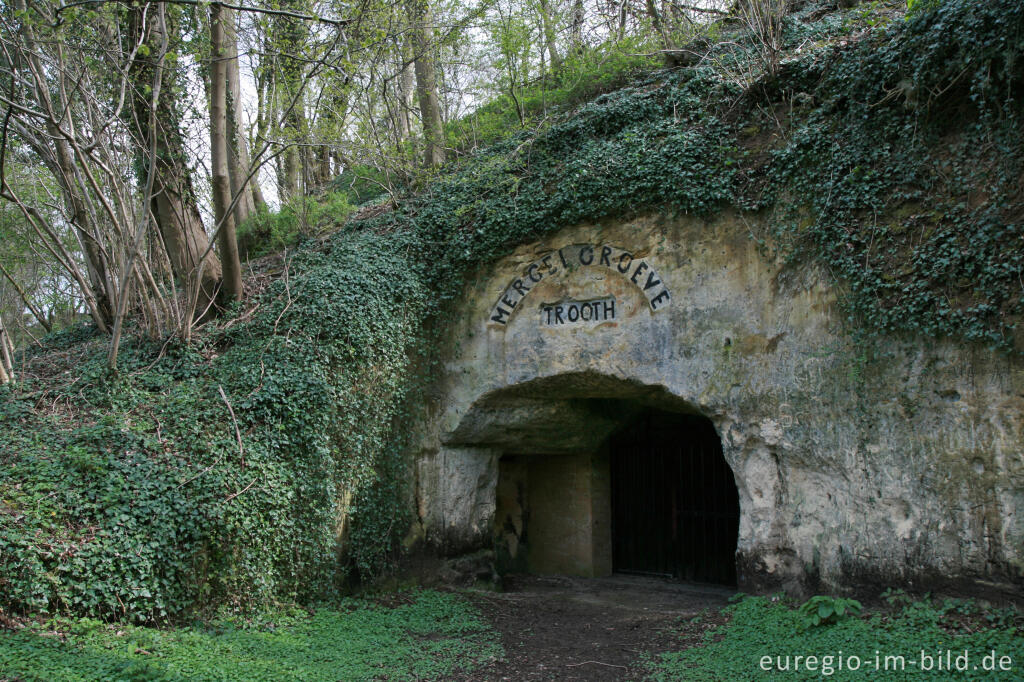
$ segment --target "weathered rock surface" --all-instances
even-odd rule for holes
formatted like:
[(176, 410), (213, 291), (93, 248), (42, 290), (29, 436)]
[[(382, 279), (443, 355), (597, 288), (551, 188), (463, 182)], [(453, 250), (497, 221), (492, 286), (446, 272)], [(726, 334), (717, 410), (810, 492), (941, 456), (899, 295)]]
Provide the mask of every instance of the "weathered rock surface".
[[(822, 274), (768, 259), (749, 236), (750, 226), (732, 214), (709, 221), (648, 215), (633, 220), (578, 226), (518, 249), (481, 273), (466, 292), (447, 347), (454, 348), (438, 386), (439, 404), (421, 443), (417, 496), (423, 538), (443, 553), (454, 554), (490, 546), (499, 455), (587, 452), (601, 445), (611, 432), (644, 407), (703, 414), (714, 422), (739, 491), (741, 515), (737, 555), (741, 589), (784, 587), (799, 591), (880, 586), (991, 588), (1010, 592), (1021, 588), (1024, 559), (1024, 362), (984, 350), (922, 338), (878, 342), (876, 360), (851, 340), (836, 309), (837, 292)], [(609, 256), (608, 266), (599, 262), (604, 245), (630, 255), (629, 264)], [(591, 264), (580, 264), (581, 244), (594, 246)], [(597, 307), (614, 298), (614, 317)]]

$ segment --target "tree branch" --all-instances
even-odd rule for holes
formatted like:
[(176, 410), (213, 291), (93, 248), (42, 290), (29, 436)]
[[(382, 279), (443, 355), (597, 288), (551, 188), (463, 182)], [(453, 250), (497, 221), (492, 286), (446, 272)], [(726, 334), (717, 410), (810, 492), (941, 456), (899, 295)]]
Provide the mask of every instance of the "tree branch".
[[(347, 19), (330, 19), (323, 17), (290, 11), (263, 7), (249, 7), (221, 2), (212, 3), (199, 0), (162, 0), (170, 4), (174, 4), (195, 6), (211, 4), (218, 4), (226, 8), (240, 11), (287, 17), (308, 21), (338, 26), (348, 25), (353, 20)], [(62, 22), (61, 13), (65, 10), (80, 6), (96, 4), (106, 4), (112, 2), (120, 2), (120, 0), (78, 0), (57, 7), (55, 11), (56, 25)]]

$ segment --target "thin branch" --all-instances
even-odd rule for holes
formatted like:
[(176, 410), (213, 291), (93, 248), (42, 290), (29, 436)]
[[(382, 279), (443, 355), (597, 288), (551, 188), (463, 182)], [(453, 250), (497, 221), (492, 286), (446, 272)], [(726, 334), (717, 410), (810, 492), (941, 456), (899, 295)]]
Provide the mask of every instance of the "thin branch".
[(259, 477), (255, 477), (251, 483), (243, 489), (239, 491), (232, 494), (225, 498), (225, 503), (229, 502), (250, 489), (257, 481)]
[(710, 7), (700, 7), (692, 5), (672, 2), (672, 7), (693, 12), (708, 14), (725, 17), (731, 16), (729, 12)]
[[(218, 4), (226, 8), (240, 11), (287, 17), (324, 24), (339, 26), (347, 25), (353, 21), (349, 19), (330, 19), (323, 17), (290, 11), (263, 7), (249, 7), (222, 2), (216, 3), (204, 2), (200, 0), (164, 0), (169, 4), (197, 6), (212, 4)], [(120, 2), (120, 0), (77, 0), (56, 8), (55, 12), (56, 24), (60, 24), (62, 20), (60, 14), (65, 10), (80, 6), (98, 4), (106, 4), (112, 2)]]
[(566, 664), (567, 667), (576, 667), (588, 664), (595, 664), (604, 666), (617, 668), (626, 669), (626, 666), (619, 665), (615, 664), (606, 663), (594, 660), (589, 660), (580, 663), (572, 664)]
[(30, 300), (26, 292), (13, 277), (0, 261), (0, 271), (10, 282), (25, 305), (47, 333), (52, 331), (51, 325), (45, 318), (36, 306)]
[(228, 409), (233, 423), (234, 428), (241, 461), (241, 466), (243, 470), (246, 467), (245, 462), (243, 442), (237, 420), (233, 409), (221, 385), (218, 385), (218, 390), (221, 397)]

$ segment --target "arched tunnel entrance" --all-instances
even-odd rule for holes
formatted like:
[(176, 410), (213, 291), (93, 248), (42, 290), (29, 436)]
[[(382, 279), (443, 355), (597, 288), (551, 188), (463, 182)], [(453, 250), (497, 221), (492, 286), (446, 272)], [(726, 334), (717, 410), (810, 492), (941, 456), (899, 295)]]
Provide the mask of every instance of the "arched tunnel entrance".
[(657, 575), (679, 580), (736, 585), (735, 559), (740, 513), (737, 486), (713, 423), (689, 404), (658, 387), (649, 387), (595, 375), (563, 375), (505, 389), (476, 403), (448, 441), (461, 446), (485, 447), (499, 455), (493, 533), (497, 570), (502, 574), (517, 573), (605, 576), (615, 572)]

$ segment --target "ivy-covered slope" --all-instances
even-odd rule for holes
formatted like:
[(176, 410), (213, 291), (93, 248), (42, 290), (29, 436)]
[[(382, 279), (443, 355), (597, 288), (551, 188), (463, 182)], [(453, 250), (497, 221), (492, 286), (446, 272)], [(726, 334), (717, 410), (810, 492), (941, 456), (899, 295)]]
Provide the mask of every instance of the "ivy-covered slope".
[[(366, 576), (386, 565), (409, 520), (402, 442), (410, 426), (406, 412), (440, 351), (434, 345), (465, 276), (512, 246), (575, 223), (655, 209), (708, 215), (730, 205), (763, 216), (770, 233), (750, 235), (830, 270), (847, 297), (853, 330), (978, 341), (1013, 353), (1020, 314), (1024, 243), (1020, 129), (1024, 8), (1017, 0), (950, 0), (934, 11), (851, 35), (852, 14), (796, 17), (788, 23), (788, 53), (778, 74), (741, 89), (735, 75), (758, 54), (750, 39), (723, 43), (701, 66), (665, 72), (589, 103), (543, 131), (515, 136), (452, 169), (392, 211), (350, 225), (326, 242), (300, 251), (261, 294), (190, 346), (135, 344), (124, 351), (118, 376), (104, 375), (101, 339), (59, 336), (26, 362), (25, 381), (0, 393), (0, 608), (8, 612), (59, 611), (141, 620), (181, 617), (198, 609), (330, 597), (352, 566)], [(349, 525), (340, 524), (350, 497), (355, 512)], [(347, 561), (336, 553), (344, 531)]]
[[(39, 358), (26, 360), (26, 374), (41, 370), (52, 378), (4, 389), (0, 403), (0, 612), (66, 612), (151, 622), (224, 605), (248, 608), (281, 601), (304, 602), (334, 594), (343, 576), (336, 535), (349, 493), (371, 507), (374, 493), (363, 489), (379, 478), (378, 494), (399, 483), (397, 445), (390, 429), (407, 386), (407, 339), (417, 335), (423, 289), (399, 254), (378, 250), (370, 236), (353, 235), (320, 252), (309, 250), (286, 261), (285, 269), (250, 308), (192, 346), (135, 343), (126, 348), (116, 377), (108, 376), (102, 363), (104, 338), (55, 335)], [(395, 506), (380, 505), (353, 535), (353, 560), (365, 568), (381, 560), (377, 553), (388, 547)]]

